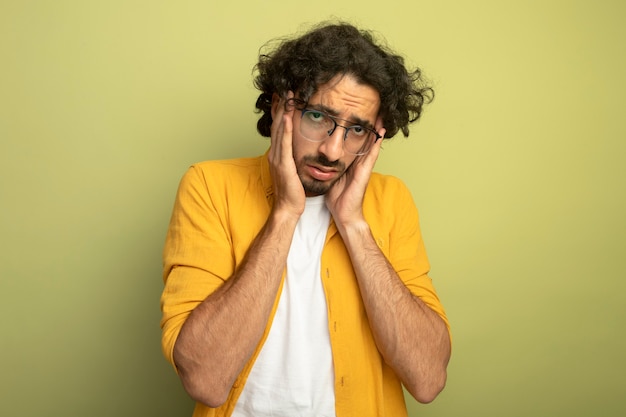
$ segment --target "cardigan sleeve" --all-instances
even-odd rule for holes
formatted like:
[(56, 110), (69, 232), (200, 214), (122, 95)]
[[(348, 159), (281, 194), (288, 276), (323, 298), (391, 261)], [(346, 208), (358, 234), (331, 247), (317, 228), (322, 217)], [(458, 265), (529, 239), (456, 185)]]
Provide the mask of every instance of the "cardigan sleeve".
[[(206, 178), (207, 170), (192, 166), (182, 178), (178, 190), (170, 222), (163, 253), (163, 271), (164, 287), (161, 299), (162, 317), (161, 321), (162, 335), (162, 348), (165, 356), (173, 366), (173, 348), (181, 328), (192, 310), (232, 275), (234, 268), (231, 239), (224, 221), (225, 213), (219, 211), (214, 203)], [(219, 170), (210, 174), (220, 176)], [(212, 184), (220, 182), (212, 180)]]
[(387, 241), (379, 243), (382, 247), (390, 263), (402, 281), (412, 294), (420, 299), (430, 308), (440, 316), (450, 331), (449, 322), (444, 309), (429, 275), (430, 266), (421, 232), (418, 211), (410, 192), (402, 181), (392, 176), (376, 175), (370, 183), (371, 187), (369, 205), (373, 210), (370, 215), (372, 219), (370, 226), (374, 226), (376, 236), (384, 237)]

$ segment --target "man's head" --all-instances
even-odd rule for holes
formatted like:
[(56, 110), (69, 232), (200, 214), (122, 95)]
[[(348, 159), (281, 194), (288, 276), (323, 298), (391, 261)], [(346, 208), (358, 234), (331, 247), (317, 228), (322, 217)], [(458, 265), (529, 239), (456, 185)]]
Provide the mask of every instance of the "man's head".
[(292, 110), (292, 150), (297, 172), (307, 196), (311, 196), (325, 194), (345, 173), (358, 156), (366, 153), (379, 135), (377, 131), (382, 132), (382, 119), (378, 117), (380, 102), (378, 92), (370, 86), (360, 83), (352, 75), (339, 75), (327, 83), (320, 86), (308, 101), (306, 108), (299, 105), (297, 100), (290, 98), (283, 100), (275, 93), (273, 97), (272, 115), (279, 122), (279, 112), (284, 104), (286, 110)]
[(338, 24), (322, 24), (300, 37), (290, 40), (283, 41), (273, 50), (261, 55), (256, 66), (255, 86), (261, 91), (256, 104), (256, 109), (263, 114), (257, 124), (257, 128), (261, 135), (269, 137), (272, 120), (271, 108), (273, 94), (285, 98), (289, 91), (293, 91), (297, 99), (306, 106), (311, 98), (320, 88), (339, 76), (350, 75), (359, 83), (369, 86), (378, 92), (380, 104), (378, 113), (386, 130), (385, 138), (393, 137), (400, 129), (408, 137), (408, 124), (419, 119), (423, 104), (431, 100), (434, 91), (423, 82), (420, 70), (409, 71), (405, 68), (403, 59), (375, 41), (371, 33), (360, 30), (349, 24)]

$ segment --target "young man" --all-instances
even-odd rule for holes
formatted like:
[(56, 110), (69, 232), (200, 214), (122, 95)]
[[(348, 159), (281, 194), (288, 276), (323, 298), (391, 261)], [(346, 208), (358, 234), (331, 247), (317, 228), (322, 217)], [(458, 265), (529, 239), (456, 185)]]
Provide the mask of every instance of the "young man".
[(406, 187), (397, 179), (372, 172), (383, 141), (401, 131), (408, 136), (408, 124), (418, 119), (425, 101), (432, 99), (432, 90), (423, 84), (419, 71), (408, 72), (401, 58), (375, 43), (370, 34), (347, 24), (326, 24), (281, 45), (259, 59), (255, 84), (260, 90), (258, 132), (271, 138), (269, 151), (261, 157), (200, 163), (192, 166), (181, 181), (164, 250), (163, 350), (177, 371), (187, 392), (198, 402), (193, 416), (406, 416), (402, 385), (420, 402), (431, 402), (443, 388), (451, 349), (447, 318), (427, 274), (429, 266), (419, 228), (417, 211)]

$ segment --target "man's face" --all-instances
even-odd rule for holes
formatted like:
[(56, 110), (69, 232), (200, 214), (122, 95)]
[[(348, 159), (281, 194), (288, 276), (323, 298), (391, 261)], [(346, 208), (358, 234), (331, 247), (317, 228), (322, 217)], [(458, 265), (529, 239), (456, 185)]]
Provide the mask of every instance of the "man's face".
[[(325, 194), (332, 186), (347, 170), (357, 157), (345, 151), (343, 146), (345, 129), (337, 127), (333, 133), (322, 142), (312, 142), (304, 138), (300, 132), (301, 112), (296, 110), (293, 115), (293, 154), (298, 175), (308, 197)], [(379, 94), (374, 88), (357, 82), (352, 76), (347, 75), (342, 77), (338, 76), (320, 88), (309, 100), (307, 108), (330, 111), (336, 118), (350, 121), (365, 121), (372, 126), (376, 125), (380, 102)]]

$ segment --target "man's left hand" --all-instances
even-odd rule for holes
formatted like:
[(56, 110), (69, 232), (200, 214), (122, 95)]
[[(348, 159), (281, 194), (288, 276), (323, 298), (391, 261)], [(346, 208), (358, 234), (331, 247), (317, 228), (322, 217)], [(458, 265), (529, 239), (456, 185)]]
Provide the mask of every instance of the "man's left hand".
[(376, 130), (381, 135), (381, 139), (377, 140), (367, 154), (358, 156), (356, 158), (344, 174), (331, 188), (326, 195), (326, 204), (340, 230), (348, 225), (361, 223), (365, 221), (363, 216), (362, 205), (365, 192), (368, 182), (381, 148), (385, 130), (382, 126), (382, 118), (379, 117), (376, 123)]

